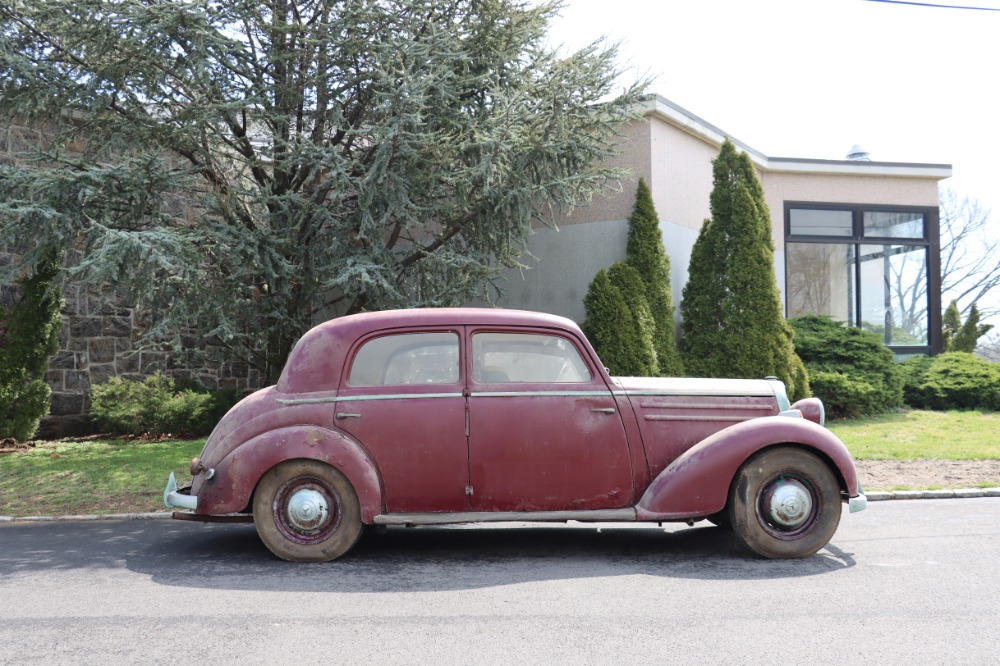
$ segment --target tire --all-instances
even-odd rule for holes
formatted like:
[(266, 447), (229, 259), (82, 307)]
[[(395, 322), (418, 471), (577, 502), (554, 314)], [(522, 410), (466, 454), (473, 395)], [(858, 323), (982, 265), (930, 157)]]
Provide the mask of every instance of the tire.
[(253, 502), (253, 514), (255, 526), (262, 541), (273, 554), (284, 560), (302, 562), (320, 562), (333, 560), (347, 553), (358, 540), (362, 530), (359, 501), (353, 486), (343, 474), (326, 464), (312, 460), (291, 460), (280, 464), (266, 472), (257, 485)]
[(777, 447), (763, 451), (744, 463), (737, 474), (730, 490), (729, 513), (734, 533), (742, 544), (764, 557), (777, 559), (800, 558), (812, 555), (828, 543), (838, 527), (842, 509), (839, 483), (830, 468), (816, 455), (794, 447)]
[(705, 517), (705, 519), (717, 527), (726, 528), (731, 527), (730, 516), (728, 512), (725, 509), (717, 513)]

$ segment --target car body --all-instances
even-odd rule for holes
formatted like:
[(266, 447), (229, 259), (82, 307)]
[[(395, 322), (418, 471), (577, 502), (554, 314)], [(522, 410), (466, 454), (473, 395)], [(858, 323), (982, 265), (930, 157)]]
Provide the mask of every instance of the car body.
[(346, 316), (315, 326), (297, 342), (276, 385), (253, 393), (231, 409), (211, 433), (200, 457), (191, 461), (192, 485), (179, 490), (172, 475), (163, 497), (177, 518), (193, 520), (253, 520), (264, 543), (280, 558), (324, 562), (350, 550), (366, 525), (412, 525), (496, 521), (710, 521), (730, 525), (743, 543), (766, 557), (803, 557), (825, 546), (838, 526), (843, 502), (854, 511), (866, 507), (854, 464), (845, 446), (823, 426), (823, 404), (813, 397), (789, 406), (783, 384), (775, 379), (611, 378), (578, 325), (567, 319), (547, 314), (497, 309), (450, 308), (391, 311)]

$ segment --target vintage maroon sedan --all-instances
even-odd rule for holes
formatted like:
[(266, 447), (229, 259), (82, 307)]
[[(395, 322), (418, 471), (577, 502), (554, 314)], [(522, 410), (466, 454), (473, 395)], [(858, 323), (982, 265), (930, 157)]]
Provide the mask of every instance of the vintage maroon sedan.
[(808, 557), (829, 542), (839, 523), (842, 502), (855, 512), (867, 506), (852, 459), (843, 444), (823, 426), (823, 404), (813, 397), (790, 406), (782, 383), (773, 379), (750, 380), (611, 378), (577, 325), (568, 319), (539, 313), (485, 309), (424, 309), (353, 315), (326, 322), (307, 332), (293, 350), (277, 384), (245, 398), (222, 419), (191, 466), (193, 485), (179, 490), (172, 474), (163, 497), (176, 518), (195, 520), (253, 520), (264, 544), (280, 558), (298, 561), (331, 561), (350, 550), (366, 525), (410, 525), (497, 521), (709, 521), (730, 525), (741, 542), (768, 558)]

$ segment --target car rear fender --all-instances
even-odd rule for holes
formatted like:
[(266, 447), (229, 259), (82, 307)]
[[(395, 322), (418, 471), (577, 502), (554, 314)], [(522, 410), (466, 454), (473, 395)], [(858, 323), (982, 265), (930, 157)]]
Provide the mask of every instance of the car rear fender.
[(859, 495), (859, 485), (854, 463), (846, 447), (833, 433), (808, 420), (781, 416), (773, 416), (750, 420), (724, 429), (703, 440), (676, 459), (653, 480), (636, 507), (638, 520), (667, 520), (708, 516), (722, 510), (726, 504), (732, 480), (745, 461), (757, 452), (774, 445), (797, 445), (818, 455), (834, 472), (844, 492), (851, 498)]
[(381, 480), (373, 460), (363, 446), (350, 436), (338, 430), (311, 426), (292, 426), (266, 432), (242, 444), (225, 457), (216, 467), (214, 477), (200, 488), (198, 499), (198, 513), (217, 515), (242, 511), (249, 505), (254, 489), (264, 473), (278, 464), (292, 459), (308, 459), (323, 462), (343, 473), (351, 483), (359, 498), (363, 523), (371, 523), (374, 517), (383, 512), (383, 497)]

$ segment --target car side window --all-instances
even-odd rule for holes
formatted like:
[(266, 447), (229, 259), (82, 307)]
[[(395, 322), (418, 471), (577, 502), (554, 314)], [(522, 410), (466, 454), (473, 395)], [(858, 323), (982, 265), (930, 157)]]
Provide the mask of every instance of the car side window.
[(583, 383), (592, 380), (592, 374), (575, 345), (569, 340), (560, 336), (528, 333), (484, 333), (473, 334), (473, 379), (478, 383)]
[(388, 335), (370, 340), (363, 344), (355, 356), (348, 379), (348, 384), (355, 387), (422, 384), (450, 384), (459, 382), (459, 336), (452, 332), (435, 332)]

